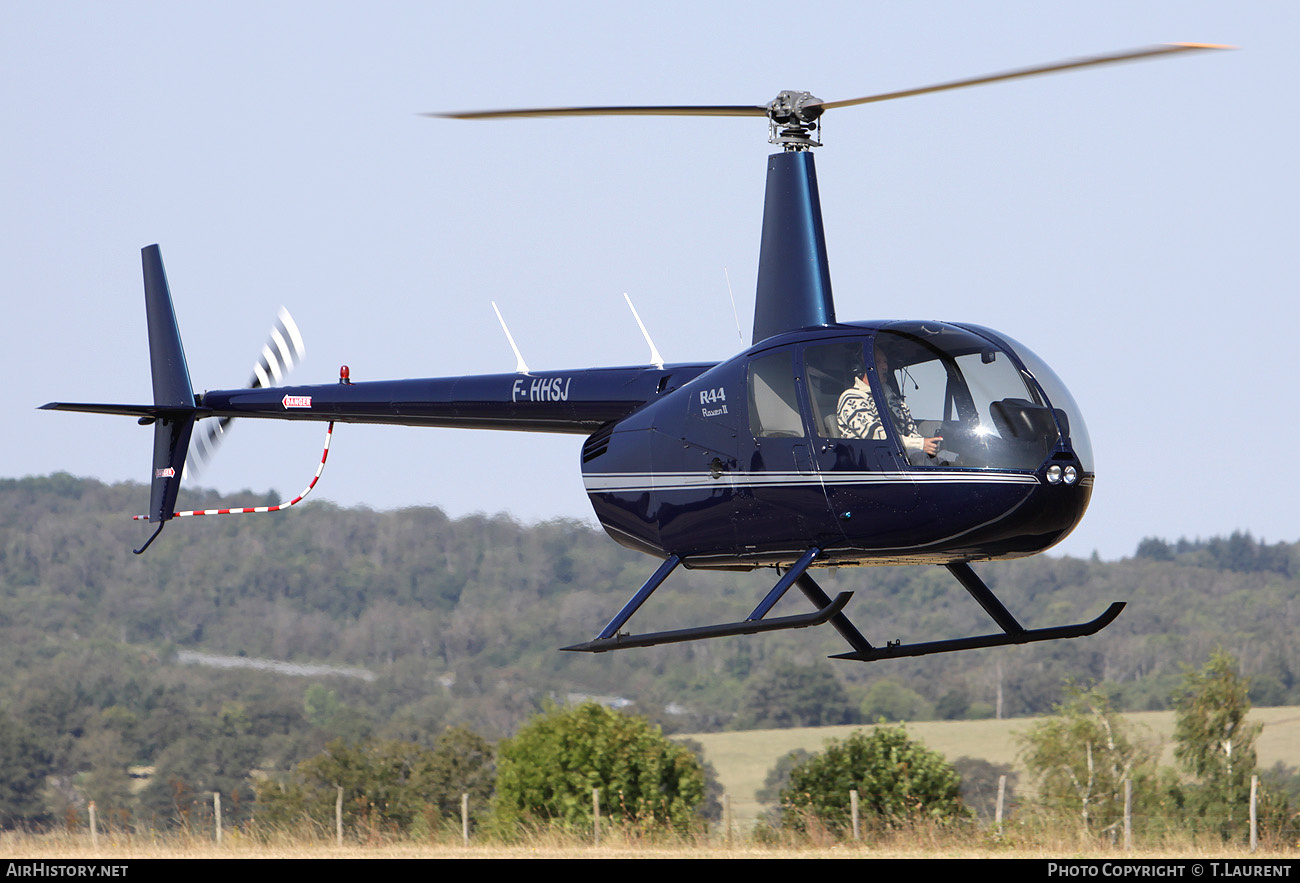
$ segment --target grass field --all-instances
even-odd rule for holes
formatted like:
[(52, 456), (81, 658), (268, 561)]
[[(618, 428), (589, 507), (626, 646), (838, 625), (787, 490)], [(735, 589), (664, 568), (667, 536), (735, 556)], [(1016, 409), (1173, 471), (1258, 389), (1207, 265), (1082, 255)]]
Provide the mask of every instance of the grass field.
[[(861, 726), (837, 726), (832, 727), (694, 734), (685, 737), (703, 744), (706, 759), (713, 764), (730, 800), (738, 828), (747, 831), (764, 808), (754, 797), (769, 771), (781, 756), (800, 747), (811, 752), (821, 751), (827, 739), (843, 738)], [(1005, 720), (911, 722), (905, 726), (910, 736), (951, 760), (966, 756), (1012, 765), (1022, 773), (1022, 792), (1027, 788), (1018, 756), (1019, 736), (1034, 725), (1037, 718), (1020, 718)], [(1253, 708), (1248, 719), (1264, 725), (1256, 747), (1259, 766), (1266, 769), (1279, 761), (1300, 768), (1300, 707)], [(1173, 745), (1174, 715), (1172, 711), (1130, 713), (1122, 715), (1149, 738), (1163, 743), (1162, 764), (1174, 766)]]
[[(1290, 864), (1300, 858), (1300, 844), (1267, 844), (1253, 855), (1246, 847), (1176, 835), (1164, 842), (1142, 844), (1133, 852), (1093, 839), (1082, 842), (1074, 832), (1020, 831), (1011, 826), (1001, 837), (976, 827), (963, 830), (913, 828), (877, 834), (862, 843), (816, 842), (759, 845), (745, 836), (764, 807), (753, 796), (778, 758), (796, 747), (818, 752), (827, 739), (844, 737), (860, 727), (835, 727), (697, 734), (686, 736), (702, 744), (732, 802), (735, 834), (730, 842), (722, 831), (705, 837), (651, 842), (610, 832), (599, 845), (576, 838), (544, 833), (517, 843), (472, 842), (468, 847), (454, 837), (427, 842), (381, 840), (337, 845), (331, 839), (287, 835), (260, 839), (230, 830), (218, 846), (209, 834), (164, 834), (101, 835), (94, 845), (88, 833), (36, 835), (0, 832), (0, 855), (7, 860), (96, 860), (128, 862), (135, 859), (376, 858), (468, 859), (549, 858), (625, 859), (738, 858), (840, 858), (1175, 859), (1186, 861), (1234, 859), (1277, 859)], [(909, 734), (952, 760), (963, 755), (1018, 766), (1018, 736), (1036, 723), (1032, 719), (908, 723)], [(1266, 768), (1279, 761), (1300, 767), (1300, 707), (1254, 708), (1249, 718), (1264, 725), (1257, 747), (1259, 765)], [(1173, 712), (1153, 712), (1123, 715), (1164, 746), (1163, 763), (1172, 765)]]
[(1183, 837), (1129, 851), (1094, 840), (1084, 844), (1072, 835), (1027, 839), (956, 836), (952, 833), (911, 829), (882, 835), (857, 843), (836, 842), (764, 845), (737, 838), (730, 844), (718, 837), (655, 843), (610, 836), (600, 845), (547, 835), (518, 844), (438, 842), (346, 842), (340, 846), (328, 839), (279, 838), (268, 842), (228, 835), (220, 846), (208, 838), (181, 835), (100, 837), (96, 848), (88, 835), (52, 835), (0, 834), (0, 854), (6, 862), (65, 860), (127, 865), (127, 870), (116, 875), (138, 877), (143, 869), (129, 867), (132, 860), (171, 859), (620, 859), (964, 859), (1091, 859), (1266, 860), (1294, 863), (1300, 856), (1300, 848), (1267, 846), (1252, 854), (1246, 847), (1213, 841), (1200, 842)]

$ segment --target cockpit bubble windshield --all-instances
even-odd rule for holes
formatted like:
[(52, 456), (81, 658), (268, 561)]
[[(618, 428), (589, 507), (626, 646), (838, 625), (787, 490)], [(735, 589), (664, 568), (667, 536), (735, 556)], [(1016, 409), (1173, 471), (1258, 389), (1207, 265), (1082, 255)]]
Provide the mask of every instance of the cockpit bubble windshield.
[(1055, 372), (1040, 357), (1021, 343), (1003, 334), (977, 326), (967, 326), (1000, 341), (1012, 349), (1044, 393), (1054, 409), (1065, 414), (1066, 420), (1062, 425), (1069, 438), (1069, 442), (1085, 473), (1094, 473), (1094, 459), (1089, 436), (1079, 407), (1065, 385)]
[(985, 337), (942, 323), (897, 322), (876, 333), (873, 358), (875, 382), (888, 407), (879, 409), (892, 425), (912, 465), (1034, 470), (1055, 450), (1062, 435), (1069, 436), (1072, 415), (1056, 406), (1008, 353)]

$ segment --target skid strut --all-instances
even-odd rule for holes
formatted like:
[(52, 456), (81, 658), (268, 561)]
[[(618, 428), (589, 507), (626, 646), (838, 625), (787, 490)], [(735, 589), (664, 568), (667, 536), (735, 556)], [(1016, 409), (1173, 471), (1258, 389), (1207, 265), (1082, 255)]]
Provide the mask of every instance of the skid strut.
[[(561, 648), (568, 651), (601, 652), (727, 636), (808, 627), (830, 622), (854, 650), (831, 658), (866, 661), (933, 654), (1091, 635), (1110, 624), (1126, 606), (1123, 602), (1112, 603), (1102, 615), (1088, 622), (1051, 628), (1025, 629), (964, 561), (945, 565), (1001, 629), (1002, 633), (914, 644), (889, 643), (880, 648), (868, 642), (842, 611), (853, 592), (842, 592), (832, 600), (806, 571), (821, 552), (816, 547), (808, 549), (795, 564), (784, 571), (779, 580), (746, 620), (715, 625), (631, 635), (619, 631), (682, 561), (678, 555), (670, 556), (593, 641)], [(764, 618), (791, 586), (796, 586), (817, 609), (809, 613), (768, 619)]]
[(825, 600), (818, 610), (807, 614), (764, 619), (765, 614), (775, 605), (790, 587), (805, 576), (805, 571), (821, 550), (812, 547), (788, 570), (746, 620), (700, 627), (649, 633), (635, 636), (622, 634), (618, 631), (680, 563), (679, 556), (670, 556), (595, 640), (561, 649), (569, 651), (597, 652), (674, 643), (740, 634), (747, 634), (815, 626), (838, 617), (843, 618), (841, 611), (851, 597), (851, 592), (842, 593), (832, 600), (822, 595)]

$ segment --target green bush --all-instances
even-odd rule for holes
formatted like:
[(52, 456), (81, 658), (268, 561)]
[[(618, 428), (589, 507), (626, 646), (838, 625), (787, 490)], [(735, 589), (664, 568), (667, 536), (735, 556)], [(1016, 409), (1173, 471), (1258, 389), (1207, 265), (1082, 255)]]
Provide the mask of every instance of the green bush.
[(285, 782), (262, 782), (257, 789), (258, 820), (277, 826), (295, 825), (306, 821), (322, 830), (332, 830), (339, 786), (343, 788), (342, 818), (346, 830), (362, 829), (395, 834), (423, 834), (435, 829), (444, 820), (459, 818), (461, 794), (468, 793), (471, 816), (481, 816), (490, 801), (493, 773), (492, 746), (475, 733), (461, 728), (447, 728), (432, 749), (415, 743), (397, 740), (370, 740), (358, 743), (332, 742), (324, 753), (299, 764)]
[(591, 702), (556, 710), (535, 717), (499, 747), (495, 816), (505, 831), (519, 823), (555, 823), (571, 829), (590, 828), (593, 818), (592, 791), (598, 789), (602, 818), (610, 818), (648, 830), (690, 831), (699, 824), (698, 809), (705, 796), (705, 775), (692, 751), (669, 740), (642, 718), (618, 713)]
[(846, 830), (851, 824), (851, 791), (858, 791), (860, 817), (865, 825), (876, 826), (924, 820), (949, 820), (968, 816), (960, 798), (960, 777), (943, 756), (908, 738), (903, 726), (853, 732), (845, 741), (830, 740), (824, 751), (795, 766), (781, 795), (781, 824), (784, 828), (803, 831), (813, 822), (832, 830)]

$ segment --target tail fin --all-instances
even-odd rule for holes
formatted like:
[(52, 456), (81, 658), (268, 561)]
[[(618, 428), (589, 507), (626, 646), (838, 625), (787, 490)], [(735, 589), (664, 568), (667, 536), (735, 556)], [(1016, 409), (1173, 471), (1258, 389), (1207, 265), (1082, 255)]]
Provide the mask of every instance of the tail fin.
[(172, 518), (183, 472), (186, 455), (197, 414), (197, 408), (159, 247), (152, 245), (142, 249), (142, 256), (154, 402), (154, 448), (148, 521), (159, 523), (159, 528), (136, 553), (142, 553), (162, 529), (163, 524)]

